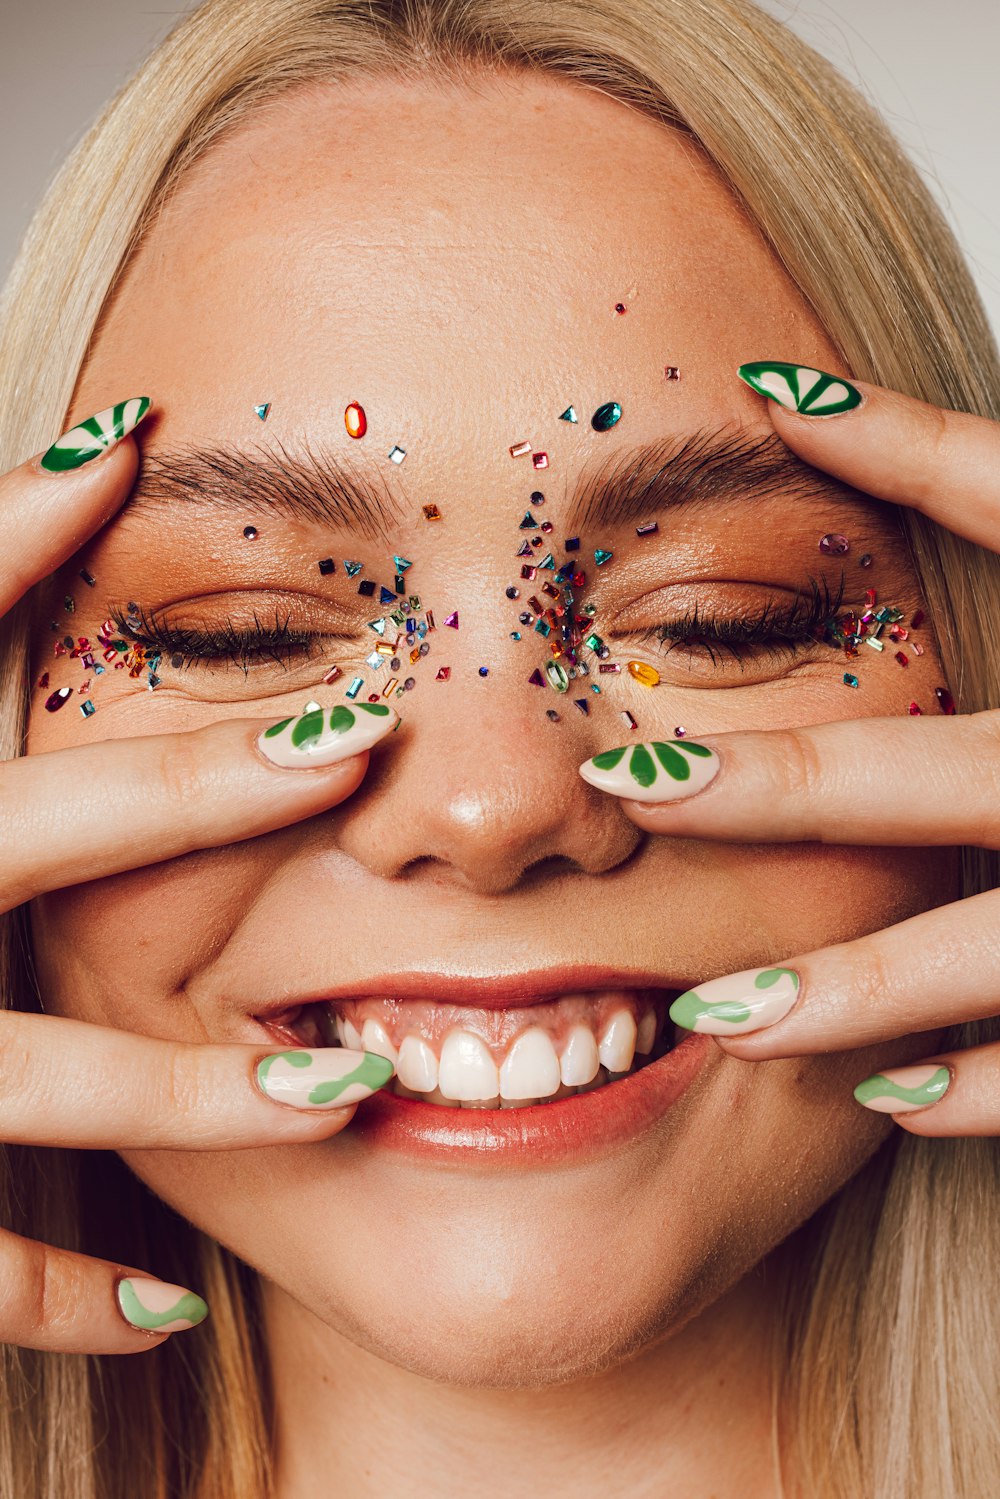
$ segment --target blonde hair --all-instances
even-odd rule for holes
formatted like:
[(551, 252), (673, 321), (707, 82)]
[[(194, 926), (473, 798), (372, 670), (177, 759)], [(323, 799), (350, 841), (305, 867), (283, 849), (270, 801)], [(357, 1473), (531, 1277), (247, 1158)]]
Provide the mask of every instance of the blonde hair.
[[(52, 182), (27, 234), (0, 303), (0, 471), (39, 451), (61, 430), (97, 323), (131, 251), (189, 165), (256, 106), (294, 86), (369, 73), (460, 78), (474, 69), (532, 69), (578, 81), (696, 138), (808, 300), (854, 375), (948, 407), (1000, 417), (997, 352), (961, 253), (928, 192), (873, 109), (827, 63), (746, 0), (209, 0), (180, 24), (104, 111)], [(920, 1139), (895, 1130), (875, 1156), (793, 1239), (786, 1315), (775, 1341), (775, 1390), (794, 1448), (789, 1482), (825, 1499), (967, 1499), (1000, 1493), (1000, 1453), (996, 1439), (999, 1353), (991, 1333), (1000, 1287), (995, 1141)], [(268, 1437), (272, 1416), (255, 1273), (160, 1202), (111, 1153), (7, 1148), (1, 1155), (0, 1222), (33, 1237), (140, 1266), (205, 1293), (213, 1314), (200, 1330), (137, 1359), (4, 1350), (0, 1415), (0, 1490), (27, 1499), (260, 1499), (272, 1493)], [(1000, 648), (988, 627), (1000, 616), (999, 560), (906, 510), (900, 513), (938, 635), (947, 677), (962, 712), (998, 706)], [(25, 608), (3, 622), (2, 715), (5, 756), (20, 754), (27, 701)], [(6, 1004), (35, 1008), (22, 926), (11, 917), (3, 933)], [(964, 893), (996, 884), (995, 856), (963, 849)], [(950, 1030), (944, 1048), (1000, 1034), (986, 1022)]]

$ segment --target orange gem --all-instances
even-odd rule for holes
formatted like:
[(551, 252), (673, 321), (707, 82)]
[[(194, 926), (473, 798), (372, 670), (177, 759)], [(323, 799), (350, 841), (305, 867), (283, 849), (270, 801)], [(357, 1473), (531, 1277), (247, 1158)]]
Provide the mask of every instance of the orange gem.
[(360, 438), (364, 436), (367, 429), (367, 420), (364, 410), (358, 402), (352, 402), (346, 408), (344, 416), (345, 424), (348, 435), (352, 438)]
[(627, 670), (632, 677), (646, 687), (654, 687), (660, 683), (660, 676), (656, 669), (647, 663), (636, 661), (628, 661)]

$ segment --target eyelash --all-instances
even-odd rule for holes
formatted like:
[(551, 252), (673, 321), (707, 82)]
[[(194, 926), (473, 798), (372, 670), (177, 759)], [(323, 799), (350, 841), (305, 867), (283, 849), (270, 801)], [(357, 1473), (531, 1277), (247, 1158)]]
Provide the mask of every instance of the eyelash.
[[(811, 598), (797, 597), (790, 606), (778, 607), (769, 603), (753, 618), (702, 614), (697, 604), (683, 616), (661, 622), (645, 631), (630, 632), (635, 640), (662, 642), (674, 640), (667, 653), (694, 643), (704, 647), (715, 666), (718, 655), (726, 654), (739, 661), (758, 654), (790, 654), (826, 639), (843, 599), (845, 588), (843, 577), (835, 597), (824, 580), (822, 587), (811, 579)], [(138, 643), (169, 658), (183, 657), (183, 668), (225, 660), (248, 673), (252, 666), (268, 662), (287, 665), (297, 652), (313, 655), (316, 640), (339, 638), (290, 628), (290, 614), (283, 619), (276, 610), (273, 625), (264, 623), (254, 612), (253, 627), (238, 627), (228, 620), (220, 627), (199, 630), (174, 626), (141, 608), (127, 612), (112, 608), (110, 614), (119, 630)]]
[(754, 617), (720, 616), (713, 612), (706, 616), (701, 613), (697, 604), (683, 616), (662, 622), (639, 634), (638, 639), (662, 644), (669, 639), (674, 642), (664, 654), (693, 643), (704, 646), (714, 666), (718, 655), (726, 653), (739, 662), (759, 654), (791, 654), (819, 643), (839, 644), (836, 618), (844, 597), (845, 581), (842, 576), (836, 595), (832, 595), (825, 580), (822, 585), (810, 579), (811, 598), (798, 597), (790, 605), (782, 607), (769, 603)]

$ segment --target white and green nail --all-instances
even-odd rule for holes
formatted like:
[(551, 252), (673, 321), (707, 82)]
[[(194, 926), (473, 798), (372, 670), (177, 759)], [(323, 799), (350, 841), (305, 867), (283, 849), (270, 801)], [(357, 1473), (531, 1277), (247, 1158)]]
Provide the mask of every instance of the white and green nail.
[(283, 768), (296, 768), (331, 764), (368, 749), (397, 727), (400, 721), (399, 715), (386, 704), (359, 703), (349, 707), (340, 703), (331, 709), (315, 707), (298, 716), (278, 721), (258, 735), (257, 743), (261, 753), (274, 764)]
[(706, 746), (684, 740), (671, 743), (652, 742), (620, 747), (601, 753), (579, 766), (579, 772), (583, 779), (600, 790), (644, 802), (661, 802), (689, 796), (700, 790), (712, 780), (720, 768), (719, 756)]
[(853, 1090), (857, 1101), (873, 1111), (893, 1114), (913, 1111), (938, 1102), (948, 1089), (951, 1079), (949, 1068), (939, 1064), (918, 1064), (887, 1070), (867, 1078)]
[(310, 1051), (305, 1049), (289, 1050), (264, 1057), (257, 1065), (256, 1073), (259, 1086), (270, 1099), (300, 1109), (319, 1109), (348, 1106), (368, 1098), (391, 1078), (394, 1070), (392, 1062), (377, 1053), (337, 1048)]
[(51, 471), (63, 471), (77, 468), (111, 448), (135, 429), (150, 408), (150, 398), (143, 396), (121, 402), (87, 419), (58, 438), (40, 459), (40, 466)]
[(131, 1325), (144, 1331), (171, 1332), (192, 1328), (204, 1320), (208, 1313), (208, 1307), (202, 1298), (182, 1287), (146, 1277), (133, 1276), (121, 1280), (117, 1287), (117, 1300), (122, 1314)]
[(785, 362), (763, 361), (744, 364), (738, 370), (739, 377), (754, 390), (788, 409), (807, 415), (835, 415), (861, 405), (862, 395), (856, 387), (844, 379), (813, 368)]
[(721, 977), (680, 995), (670, 1006), (669, 1016), (677, 1025), (693, 1031), (717, 1035), (729, 1035), (753, 1032), (774, 1024), (788, 1014), (797, 999), (800, 983), (798, 974), (786, 967), (752, 969)]

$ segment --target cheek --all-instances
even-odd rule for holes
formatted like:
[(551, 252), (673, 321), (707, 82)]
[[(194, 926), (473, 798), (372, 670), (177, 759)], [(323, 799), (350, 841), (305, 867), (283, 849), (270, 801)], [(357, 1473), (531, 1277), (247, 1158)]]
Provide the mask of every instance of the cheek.
[(273, 868), (268, 852), (269, 838), (263, 837), (244, 843), (202, 852), (40, 896), (30, 906), (32, 944), (43, 1003), (47, 1011), (166, 1039), (224, 1039), (225, 1019), (221, 1012), (197, 1016), (186, 992), (188, 984), (220, 951)]

